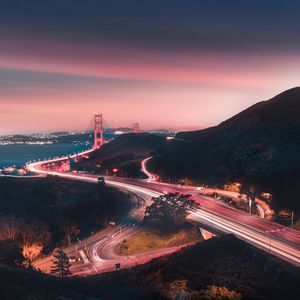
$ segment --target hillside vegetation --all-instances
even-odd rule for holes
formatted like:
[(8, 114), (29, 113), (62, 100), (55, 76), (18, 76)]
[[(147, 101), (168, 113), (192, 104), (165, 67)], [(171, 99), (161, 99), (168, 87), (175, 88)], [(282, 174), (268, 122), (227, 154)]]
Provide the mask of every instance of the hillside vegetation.
[[(71, 238), (82, 237), (90, 234), (92, 230), (103, 228), (109, 220), (115, 220), (125, 214), (130, 208), (130, 203), (127, 195), (116, 190), (103, 185), (93, 184), (63, 179), (55, 177), (25, 179), (17, 178), (0, 178), (0, 244), (8, 243), (12, 240), (17, 242), (22, 250), (29, 252), (34, 250), (38, 256), (42, 251), (47, 252), (57, 245), (65, 245), (71, 242)], [(37, 257), (28, 256), (32, 260)]]

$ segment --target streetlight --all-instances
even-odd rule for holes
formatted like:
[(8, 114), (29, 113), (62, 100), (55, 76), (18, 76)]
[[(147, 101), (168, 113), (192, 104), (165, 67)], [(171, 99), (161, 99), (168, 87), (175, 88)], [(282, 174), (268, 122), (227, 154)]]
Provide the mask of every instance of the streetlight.
[[(272, 239), (271, 235), (268, 235), (269, 239), (269, 255), (271, 252), (271, 243)], [(268, 233), (266, 234), (273, 232), (271, 231), (266, 230), (265, 232)]]
[[(275, 230), (272, 230), (268, 231), (268, 230), (265, 231), (267, 234), (277, 232), (283, 231), (287, 231), (286, 230), (285, 228), (279, 228)], [(272, 244), (271, 246), (272, 238), (271, 234), (269, 236), (268, 234), (269, 240), (269, 254), (271, 254), (271, 250)]]
[(249, 202), (249, 213), (251, 216), (252, 210), (252, 200), (250, 197)]
[(119, 171), (118, 170), (117, 168), (113, 168), (112, 170), (114, 174), (115, 177), (117, 175), (115, 174)]

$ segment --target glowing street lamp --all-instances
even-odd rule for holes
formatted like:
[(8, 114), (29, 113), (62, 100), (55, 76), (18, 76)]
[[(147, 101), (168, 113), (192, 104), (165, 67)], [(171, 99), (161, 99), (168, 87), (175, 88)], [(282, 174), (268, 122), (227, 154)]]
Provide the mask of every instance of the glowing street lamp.
[(117, 172), (118, 172), (118, 168), (113, 168), (112, 170), (114, 174), (115, 177)]

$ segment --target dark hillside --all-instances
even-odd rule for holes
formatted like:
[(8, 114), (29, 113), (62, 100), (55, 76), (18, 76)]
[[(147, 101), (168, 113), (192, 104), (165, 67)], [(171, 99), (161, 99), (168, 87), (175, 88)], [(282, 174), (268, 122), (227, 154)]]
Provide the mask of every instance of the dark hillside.
[(260, 189), (273, 193), (273, 205), (300, 211), (300, 201), (298, 201), (300, 189), (300, 87), (293, 89), (286, 91), (267, 101), (259, 102), (242, 112), (214, 127), (199, 131), (178, 133), (177, 137), (193, 141), (184, 148), (172, 153), (166, 153), (158, 158), (152, 163), (152, 167), (164, 176), (169, 177), (187, 176), (209, 184), (223, 184), (229, 181), (240, 181), (248, 185), (254, 185)]
[(299, 281), (299, 270), (296, 269), (268, 256), (231, 235), (220, 237), (188, 247), (170, 256), (162, 257), (144, 265), (131, 269), (90, 277), (61, 280), (45, 275), (16, 268), (0, 267), (0, 279), (1, 299), (103, 299), (138, 300), (163, 299), (167, 300), (184, 299), (237, 299), (251, 300), (274, 299), (296, 299), (300, 292)]
[(300, 87), (296, 87), (280, 94), (269, 100), (259, 102), (238, 114), (214, 127), (202, 130), (189, 132), (181, 132), (177, 134), (178, 138), (197, 140), (201, 139), (212, 134), (219, 134), (224, 133), (228, 137), (232, 137), (258, 130), (272, 130), (281, 128), (283, 130), (299, 129), (300, 123)]
[(110, 158), (112, 153), (116, 156), (122, 156), (120, 155), (130, 154), (134, 158), (141, 158), (152, 155), (151, 154), (160, 152), (164, 150), (165, 142), (165, 138), (162, 136), (154, 135), (145, 133), (137, 134), (130, 133), (121, 135), (109, 143), (104, 145), (101, 149), (96, 152), (94, 157), (103, 160)]
[[(50, 176), (45, 178), (33, 178), (29, 179), (0, 177), (0, 225), (3, 218), (7, 224), (8, 217), (11, 223), (15, 224), (21, 221), (30, 224), (36, 224), (38, 235), (45, 231), (50, 236), (43, 244), (49, 250), (58, 244), (65, 242), (64, 226), (69, 223), (73, 224), (79, 228), (81, 236), (89, 235), (92, 230), (101, 229), (109, 219), (115, 220), (127, 213), (131, 206), (129, 196), (115, 189), (106, 186), (75, 181)], [(0, 226), (0, 236), (5, 230), (5, 226)]]
[[(89, 171), (105, 172), (107, 168), (111, 168), (117, 166), (123, 170), (123, 174), (128, 173), (128, 176), (133, 177), (139, 177), (143, 174), (140, 173), (140, 161), (145, 158), (154, 155), (165, 152), (171, 148), (171, 146), (164, 136), (155, 135), (147, 133), (136, 134), (130, 133), (121, 135), (94, 152), (88, 160), (81, 161), (75, 168), (80, 169), (91, 170)], [(172, 147), (177, 148), (181, 144), (172, 143)], [(101, 166), (101, 168), (97, 168), (97, 166)]]
[[(153, 261), (147, 264), (120, 274), (111, 274), (103, 277), (116, 282), (138, 286), (146, 295), (150, 293), (162, 295), (168, 299), (178, 299), (185, 296), (185, 299), (291, 299), (300, 292), (300, 287), (296, 284), (299, 280), (299, 269), (286, 267), (275, 259), (270, 258), (261, 252), (232, 235), (228, 235), (220, 238), (215, 238), (186, 248), (168, 257), (164, 257)], [(223, 297), (217, 298), (214, 294), (215, 290), (219, 290)]]

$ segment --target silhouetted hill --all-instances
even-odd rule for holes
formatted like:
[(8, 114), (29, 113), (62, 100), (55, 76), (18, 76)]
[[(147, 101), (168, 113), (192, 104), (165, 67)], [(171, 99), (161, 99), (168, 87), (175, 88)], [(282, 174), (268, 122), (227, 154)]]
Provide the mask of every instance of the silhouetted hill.
[(126, 154), (130, 154), (134, 158), (142, 158), (160, 152), (164, 150), (165, 141), (164, 137), (156, 135), (146, 133), (136, 134), (130, 133), (121, 135), (109, 143), (104, 145), (101, 149), (94, 153), (98, 160), (99, 159), (104, 160), (112, 157), (112, 153), (114, 157)]
[(281, 130), (288, 129), (289, 131), (295, 127), (296, 125), (299, 130), (300, 120), (300, 87), (296, 87), (280, 94), (269, 100), (259, 102), (238, 114), (214, 127), (202, 130), (189, 132), (181, 132), (177, 134), (178, 138), (197, 140), (211, 134), (219, 134), (221, 133), (226, 134), (226, 137), (232, 137), (247, 133), (251, 133), (258, 130), (268, 130), (266, 131), (281, 129)]
[[(140, 162), (143, 158), (165, 152), (170, 150), (170, 145), (163, 136), (146, 133), (134, 134), (130, 133), (128, 134), (122, 134), (110, 142), (104, 145), (98, 150), (94, 152), (88, 160), (82, 161), (74, 168), (76, 168), (89, 170), (104, 171), (108, 168), (116, 166), (123, 169), (123, 174), (128, 173), (130, 177), (137, 177), (141, 176), (140, 171)], [(97, 169), (97, 165), (101, 165), (101, 169)], [(172, 147), (176, 148), (176, 142)]]
[(273, 193), (273, 201), (276, 206), (300, 210), (300, 201), (298, 200), (300, 191), (300, 86), (286, 91), (267, 101), (263, 101), (256, 104), (229, 119), (214, 127), (198, 131), (177, 133), (177, 138), (193, 141), (183, 149), (171, 153), (166, 153), (155, 160), (152, 164), (153, 168), (166, 177), (182, 177), (187, 176), (209, 184), (223, 183), (234, 180), (243, 182), (249, 185), (253, 184), (261, 189), (265, 189)]

